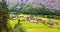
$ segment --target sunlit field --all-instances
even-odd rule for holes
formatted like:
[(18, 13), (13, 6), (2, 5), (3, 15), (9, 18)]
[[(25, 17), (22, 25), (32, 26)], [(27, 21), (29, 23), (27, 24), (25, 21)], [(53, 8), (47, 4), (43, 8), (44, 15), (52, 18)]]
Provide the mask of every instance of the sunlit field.
[[(21, 21), (25, 18), (20, 18), (22, 26), (26, 29), (26, 32), (60, 32), (60, 20), (54, 19), (50, 19), (55, 22), (57, 21), (59, 24), (59, 25), (54, 24), (54, 28), (50, 28), (48, 24), (44, 25), (45, 24), (38, 24), (27, 21)], [(11, 27), (12, 26), (13, 29), (18, 20), (18, 18), (15, 20), (9, 20), (10, 22)], [(48, 22), (49, 18), (37, 17), (40, 19), (45, 20), (45, 22)], [(23, 16), (26, 17), (31, 15), (26, 15), (22, 14), (19, 16)]]

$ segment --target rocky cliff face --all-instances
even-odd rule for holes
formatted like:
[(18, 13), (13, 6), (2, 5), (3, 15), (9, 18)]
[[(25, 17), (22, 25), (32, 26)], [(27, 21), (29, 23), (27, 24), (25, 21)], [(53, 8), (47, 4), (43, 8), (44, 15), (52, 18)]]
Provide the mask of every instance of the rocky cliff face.
[(34, 3), (37, 4), (41, 4), (45, 6), (50, 9), (53, 9), (60, 10), (60, 0), (7, 0), (7, 3), (12, 4), (13, 4), (17, 3), (15, 4), (19, 3), (19, 5), (26, 4)]
[(60, 0), (40, 0), (40, 3), (44, 5), (48, 8), (53, 9), (60, 10)]

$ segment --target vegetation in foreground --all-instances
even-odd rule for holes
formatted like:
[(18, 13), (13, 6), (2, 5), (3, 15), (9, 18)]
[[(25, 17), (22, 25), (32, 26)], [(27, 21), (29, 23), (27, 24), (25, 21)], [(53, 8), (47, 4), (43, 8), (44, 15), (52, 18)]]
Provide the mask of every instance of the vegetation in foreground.
[(5, 0), (1, 0), (3, 1), (0, 1), (0, 32), (10, 32), (10, 30), (11, 32), (10, 27), (8, 27), (8, 21), (9, 15), (7, 6)]

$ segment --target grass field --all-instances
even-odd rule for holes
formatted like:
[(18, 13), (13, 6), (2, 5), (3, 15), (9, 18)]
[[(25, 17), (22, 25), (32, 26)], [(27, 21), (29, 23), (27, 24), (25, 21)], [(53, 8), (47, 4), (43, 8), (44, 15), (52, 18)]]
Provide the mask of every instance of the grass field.
[[(26, 32), (60, 32), (60, 20), (52, 19), (50, 20), (57, 22), (55, 21), (59, 22), (59, 25), (54, 25), (54, 28), (49, 28), (47, 25), (41, 24), (32, 23), (28, 21), (21, 22), (23, 27), (26, 29)], [(14, 26), (17, 22), (18, 19), (14, 20), (9, 20), (12, 27), (13, 29), (14, 27)], [(46, 22), (50, 19), (41, 17), (39, 17), (42, 19), (46, 21)], [(27, 16), (31, 16), (29, 15), (21, 15), (26, 17)], [(22, 18), (21, 17), (21, 19), (22, 19)]]

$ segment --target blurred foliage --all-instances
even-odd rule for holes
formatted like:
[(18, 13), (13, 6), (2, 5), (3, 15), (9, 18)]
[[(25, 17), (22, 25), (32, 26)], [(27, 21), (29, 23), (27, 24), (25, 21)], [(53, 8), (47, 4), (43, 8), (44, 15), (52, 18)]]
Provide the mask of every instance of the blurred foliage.
[(14, 27), (14, 31), (17, 32), (26, 32), (24, 27), (23, 27), (21, 23), (18, 22)]
[(0, 32), (10, 32), (11, 30), (10, 29), (12, 28), (8, 27), (9, 22), (8, 24), (9, 14), (8, 10), (5, 0), (2, 0), (0, 3)]
[[(19, 7), (22, 7), (19, 9), (15, 7), (17, 6), (16, 5), (14, 6), (15, 8), (11, 9), (10, 11), (14, 10), (14, 12), (18, 12), (15, 14), (21, 14), (19, 13), (28, 14), (34, 15), (32, 14), (37, 15), (51, 15), (46, 17), (49, 18), (47, 17), (51, 18), (49, 17), (53, 18), (52, 14), (53, 15), (59, 16), (56, 18), (59, 18), (60, 14), (60, 10), (55, 10), (46, 8), (44, 5), (38, 5), (34, 6), (36, 5), (32, 3), (33, 4), (27, 4)], [(38, 7), (37, 8), (37, 6), (38, 6)]]
[(38, 7), (33, 8), (33, 5), (32, 4), (28, 4), (28, 5), (23, 6), (21, 10), (20, 11), (21, 13), (32, 14), (44, 15), (55, 15), (59, 16), (60, 15), (60, 11), (55, 10), (57, 11), (50, 9), (46, 8), (45, 6), (41, 5)]

